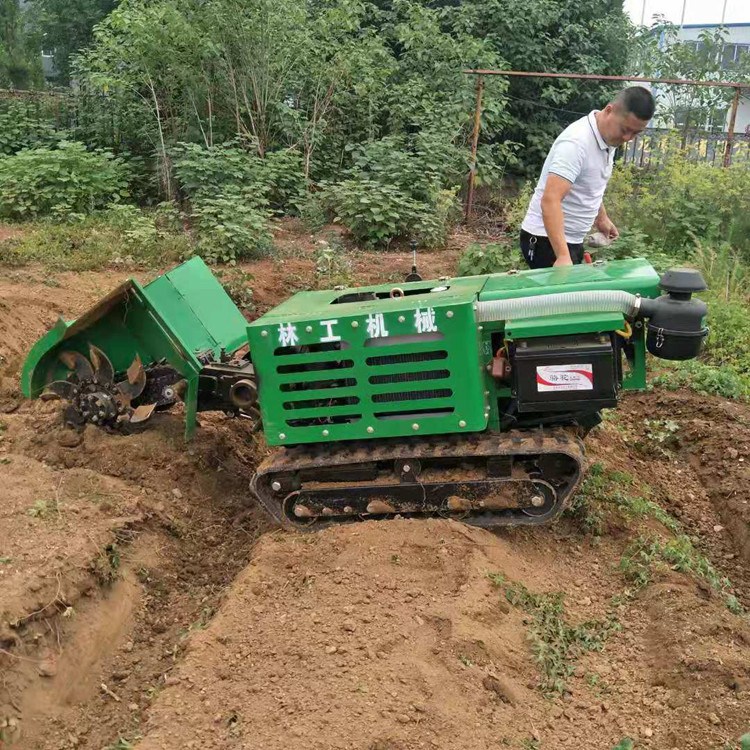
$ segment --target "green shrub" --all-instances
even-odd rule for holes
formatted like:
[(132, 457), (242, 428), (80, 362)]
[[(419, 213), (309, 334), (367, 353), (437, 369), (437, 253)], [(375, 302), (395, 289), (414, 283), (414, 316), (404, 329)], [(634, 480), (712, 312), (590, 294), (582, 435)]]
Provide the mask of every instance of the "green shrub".
[(410, 235), (418, 222), (424, 218), (425, 208), (409, 197), (396, 186), (386, 184), (373, 180), (363, 178), (350, 179), (328, 186), (325, 191), (325, 200), (335, 215), (334, 221), (341, 222), (349, 231), (355, 240), (368, 247), (387, 247), (394, 238)]
[(210, 147), (189, 143), (180, 143), (173, 147), (171, 154), (173, 170), (183, 196), (192, 201), (205, 196), (212, 198), (227, 191), (244, 191), (254, 205), (270, 205), (277, 214), (298, 213), (306, 192), (306, 187), (301, 154), (293, 149), (270, 152), (262, 159), (254, 152), (247, 150), (234, 141)]
[(85, 214), (127, 197), (128, 173), (124, 163), (108, 151), (87, 151), (83, 144), (75, 142), (61, 142), (57, 149), (25, 149), (12, 156), (0, 158), (0, 219), (23, 220), (47, 216), (63, 219)]
[(299, 205), (299, 212), (303, 223), (310, 232), (316, 232), (322, 229), (328, 221), (327, 205), (327, 201), (325, 192), (308, 192)]
[(0, 102), (0, 155), (12, 155), (23, 149), (46, 147), (53, 146), (60, 141), (66, 139), (67, 132), (56, 129), (53, 119), (42, 111), (38, 112), (31, 112), (27, 104), (11, 100)]
[(210, 147), (192, 143), (178, 143), (171, 150), (172, 168), (180, 189), (184, 197), (191, 200), (202, 195), (212, 197), (230, 188), (237, 189), (250, 188), (266, 192), (265, 188), (261, 187), (259, 156), (240, 147), (234, 141)]
[(268, 213), (252, 201), (255, 196), (249, 195), (247, 191), (222, 193), (214, 197), (202, 197), (193, 203), (192, 217), (198, 238), (195, 251), (208, 262), (213, 263), (220, 262), (233, 264), (237, 261), (245, 259), (256, 258), (268, 253), (272, 247), (272, 236), (268, 228)]
[(460, 207), (454, 186), (460, 180), (461, 150), (449, 141), (430, 133), (421, 133), (411, 139), (393, 136), (351, 147), (353, 166), (345, 172), (346, 179), (325, 189), (325, 201), (329, 211), (350, 231), (355, 240), (369, 247), (386, 247), (396, 238), (413, 238), (430, 247), (445, 245), (450, 228), (460, 216)]
[(750, 171), (743, 165), (736, 165), (726, 169), (717, 168), (705, 163), (692, 163), (676, 148), (658, 169), (640, 169), (632, 165), (616, 167), (610, 182), (605, 201), (609, 213), (620, 229), (638, 230), (646, 236), (651, 244), (662, 248), (671, 255), (683, 255), (692, 249), (697, 238), (710, 243), (727, 240), (738, 250), (750, 253), (750, 235), (747, 231), (750, 211)]
[(302, 156), (299, 151), (292, 149), (287, 149), (267, 153), (261, 163), (258, 175), (264, 187), (268, 192), (268, 200), (271, 210), (280, 215), (299, 215), (301, 206), (305, 200), (307, 189), (303, 166)]
[(479, 275), (503, 272), (513, 269), (518, 269), (523, 265), (520, 251), (513, 245), (494, 243), (490, 243), (484, 246), (478, 243), (472, 243), (465, 250), (458, 263), (458, 272), (459, 276)]

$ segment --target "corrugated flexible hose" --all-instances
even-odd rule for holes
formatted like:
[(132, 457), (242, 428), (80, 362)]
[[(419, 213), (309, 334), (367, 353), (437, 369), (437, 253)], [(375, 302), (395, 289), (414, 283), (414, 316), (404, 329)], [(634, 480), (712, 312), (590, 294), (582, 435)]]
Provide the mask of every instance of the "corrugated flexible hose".
[(592, 312), (620, 312), (627, 317), (634, 318), (640, 309), (641, 298), (628, 292), (620, 290), (604, 290), (600, 291), (585, 291), (550, 294), (504, 300), (479, 301), (476, 306), (476, 318), (478, 323), (565, 314)]

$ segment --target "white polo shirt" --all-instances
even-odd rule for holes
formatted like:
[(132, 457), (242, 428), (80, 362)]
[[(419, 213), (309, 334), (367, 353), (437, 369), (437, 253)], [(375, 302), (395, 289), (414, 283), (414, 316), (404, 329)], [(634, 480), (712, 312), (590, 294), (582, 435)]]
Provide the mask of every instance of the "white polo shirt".
[(601, 205), (604, 193), (612, 172), (615, 147), (609, 147), (600, 134), (595, 118), (596, 110), (568, 126), (556, 139), (545, 161), (541, 174), (521, 228), (534, 235), (547, 237), (541, 209), (541, 201), (546, 185), (548, 174), (555, 174), (572, 183), (571, 189), (562, 201), (566, 242), (573, 244), (581, 244), (593, 223)]

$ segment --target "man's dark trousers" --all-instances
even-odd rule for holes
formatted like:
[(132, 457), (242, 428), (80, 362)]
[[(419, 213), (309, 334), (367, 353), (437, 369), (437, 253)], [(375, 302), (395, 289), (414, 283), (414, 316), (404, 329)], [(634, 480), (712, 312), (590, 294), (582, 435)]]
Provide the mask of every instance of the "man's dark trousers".
[[(553, 267), (556, 258), (554, 251), (548, 238), (544, 236), (534, 236), (522, 229), (520, 235), (520, 244), (522, 253), (529, 267), (533, 269)], [(582, 243), (578, 244), (568, 243), (571, 258), (574, 264), (582, 263), (584, 256), (584, 247)]]

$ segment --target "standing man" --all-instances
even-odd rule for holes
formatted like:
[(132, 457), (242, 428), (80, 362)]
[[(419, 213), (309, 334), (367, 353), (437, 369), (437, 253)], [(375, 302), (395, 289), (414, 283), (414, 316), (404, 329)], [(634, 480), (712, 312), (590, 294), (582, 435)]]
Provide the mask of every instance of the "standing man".
[(593, 225), (608, 238), (615, 239), (620, 234), (606, 212), (602, 199), (612, 171), (615, 149), (632, 139), (645, 129), (655, 110), (654, 98), (647, 88), (636, 86), (624, 89), (601, 111), (596, 110), (569, 125), (556, 139), (546, 159), (537, 185), (522, 225), (520, 240), (522, 253), (530, 268), (540, 268), (582, 263), (584, 238)]

